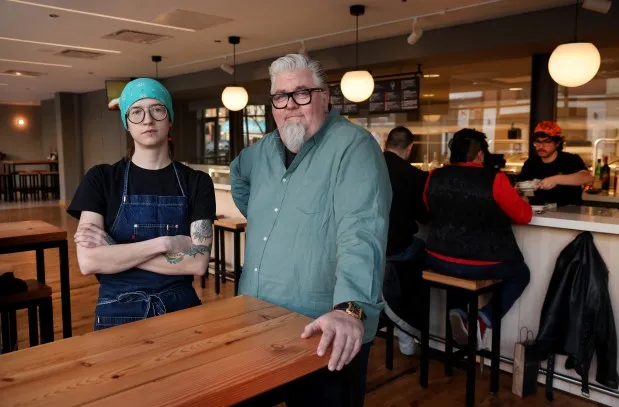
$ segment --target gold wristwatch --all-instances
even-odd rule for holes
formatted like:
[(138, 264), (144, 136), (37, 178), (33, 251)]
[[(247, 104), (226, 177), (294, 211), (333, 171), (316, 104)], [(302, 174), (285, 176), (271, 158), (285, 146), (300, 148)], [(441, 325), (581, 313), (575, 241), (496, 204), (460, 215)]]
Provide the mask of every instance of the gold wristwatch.
[(366, 316), (361, 306), (354, 302), (351, 301), (338, 304), (332, 309), (336, 310), (340, 310), (345, 312), (355, 318), (359, 320), (365, 320)]

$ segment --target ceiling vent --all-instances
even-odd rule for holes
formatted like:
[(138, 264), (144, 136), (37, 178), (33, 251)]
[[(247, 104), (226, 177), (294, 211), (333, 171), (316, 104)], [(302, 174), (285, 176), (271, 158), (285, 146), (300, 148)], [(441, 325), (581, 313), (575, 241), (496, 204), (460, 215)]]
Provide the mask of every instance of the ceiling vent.
[(73, 58), (84, 59), (96, 59), (107, 54), (97, 52), (67, 49), (53, 55)]
[(38, 77), (44, 74), (40, 72), (21, 70), (10, 69), (12, 70), (7, 70), (1, 73), (3, 75), (22, 77)]
[(159, 15), (152, 22), (159, 24), (199, 31), (232, 21), (232, 20), (228, 18), (210, 15), (197, 12), (180, 9), (176, 9)]
[(134, 43), (143, 44), (151, 44), (167, 39), (172, 37), (168, 36), (156, 34), (141, 32), (129, 30), (121, 30), (101, 37), (105, 39), (110, 39), (117, 40)]

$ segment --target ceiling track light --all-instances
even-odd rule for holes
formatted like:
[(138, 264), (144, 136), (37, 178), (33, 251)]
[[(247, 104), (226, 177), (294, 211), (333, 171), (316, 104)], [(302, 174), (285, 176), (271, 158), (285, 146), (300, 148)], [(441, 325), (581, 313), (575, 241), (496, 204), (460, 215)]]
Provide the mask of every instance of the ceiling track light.
[(419, 41), (419, 40), (422, 36), (424, 32), (425, 31), (421, 28), (417, 26), (418, 18), (413, 19), (413, 28), (411, 33), (407, 38), (407, 42), (409, 45), (413, 45)]

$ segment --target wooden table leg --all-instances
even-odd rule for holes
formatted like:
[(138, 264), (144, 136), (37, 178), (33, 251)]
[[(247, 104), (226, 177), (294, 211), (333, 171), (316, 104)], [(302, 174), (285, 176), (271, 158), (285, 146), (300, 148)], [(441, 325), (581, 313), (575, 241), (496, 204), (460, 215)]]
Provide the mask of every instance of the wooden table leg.
[(66, 239), (59, 244), (60, 260), (60, 269), (61, 291), (61, 305), (62, 311), (63, 333), (63, 338), (68, 338), (72, 336), (71, 313), (70, 292), (69, 269), (68, 244)]

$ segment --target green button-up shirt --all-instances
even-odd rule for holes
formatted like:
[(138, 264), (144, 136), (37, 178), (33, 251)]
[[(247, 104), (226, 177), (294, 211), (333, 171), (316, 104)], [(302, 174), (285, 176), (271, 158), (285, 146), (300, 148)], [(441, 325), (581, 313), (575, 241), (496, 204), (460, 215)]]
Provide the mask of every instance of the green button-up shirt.
[(230, 166), (231, 185), (234, 202), (248, 221), (244, 264), (240, 284), (240, 293), (251, 295), (315, 319), (332, 310), (334, 305), (349, 301), (358, 302), (367, 316), (363, 341), (367, 344), (375, 335), (382, 306), (382, 286), (389, 215), (392, 194), (387, 167), (378, 144), (366, 130), (349, 122), (332, 109), (321, 129), (305, 143), (289, 167), (285, 169), (285, 151), (277, 130), (267, 135), (250, 147), (243, 150)]

